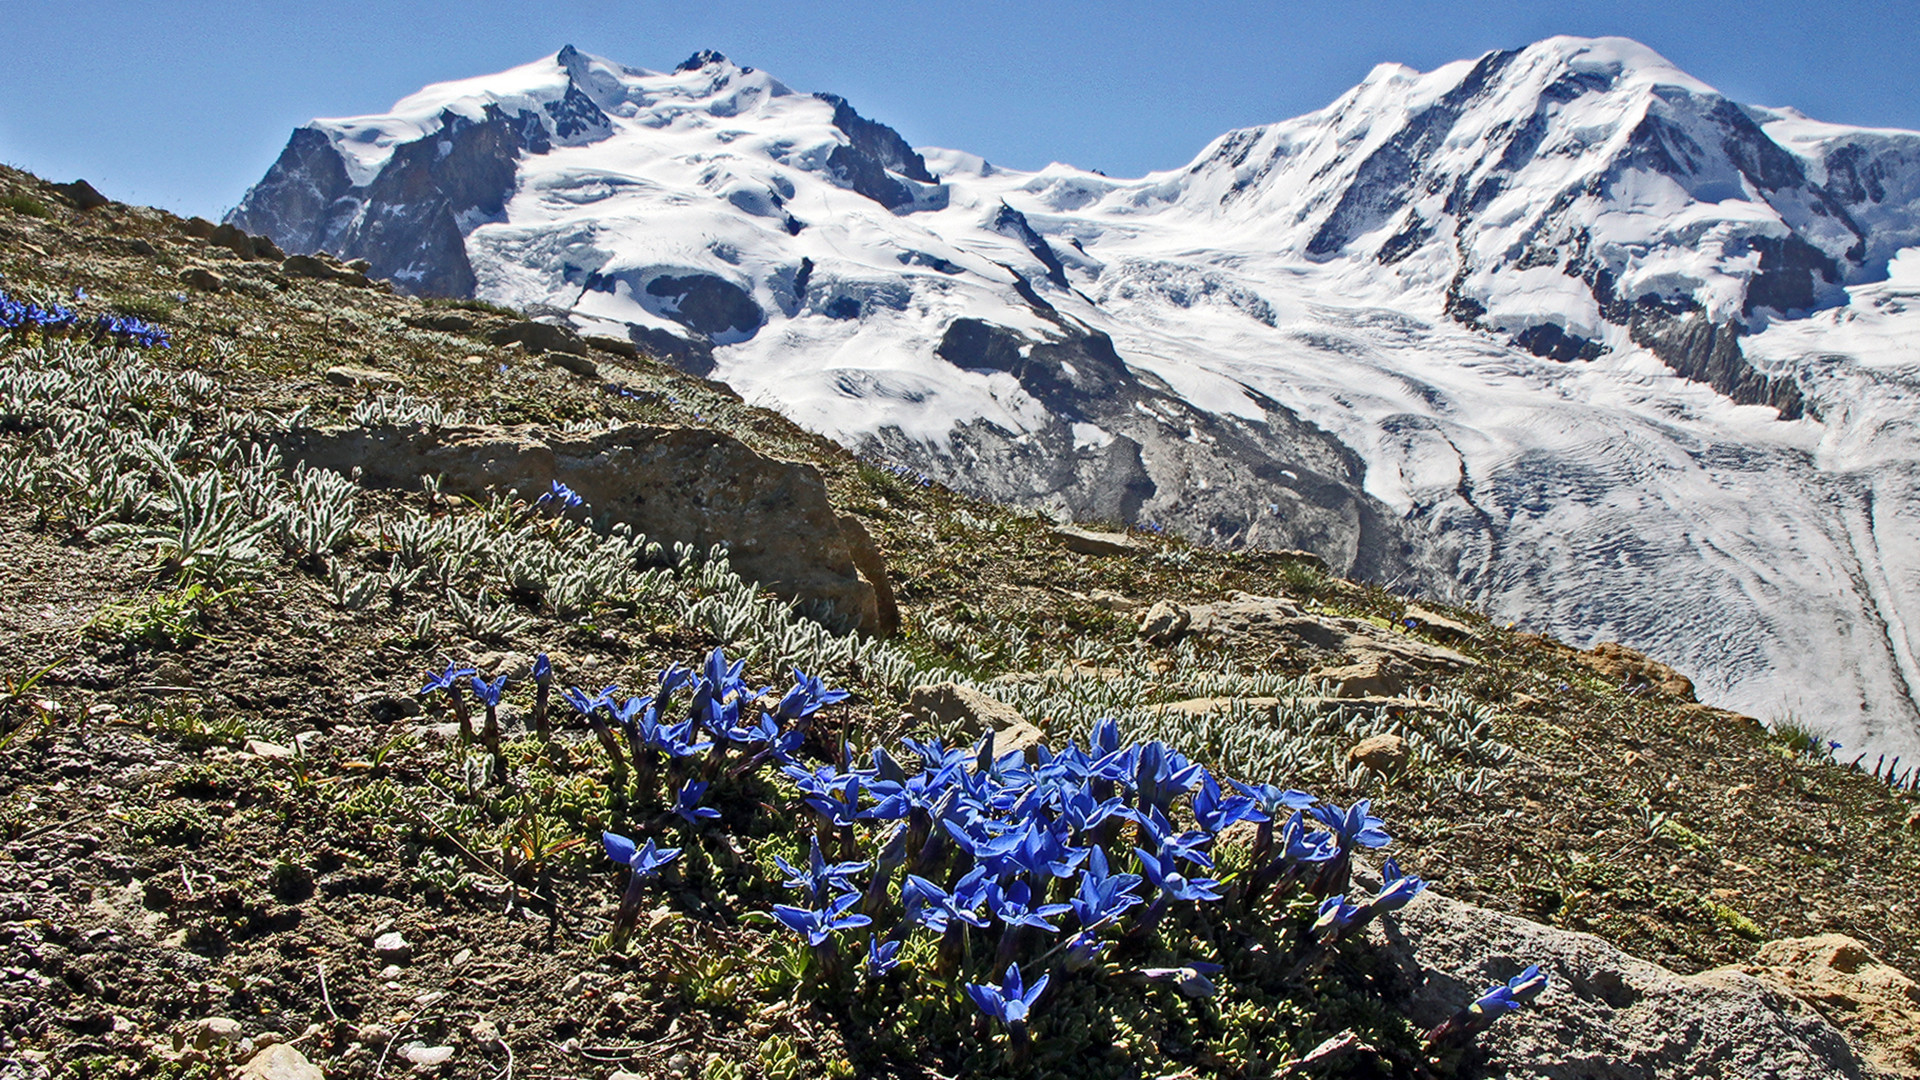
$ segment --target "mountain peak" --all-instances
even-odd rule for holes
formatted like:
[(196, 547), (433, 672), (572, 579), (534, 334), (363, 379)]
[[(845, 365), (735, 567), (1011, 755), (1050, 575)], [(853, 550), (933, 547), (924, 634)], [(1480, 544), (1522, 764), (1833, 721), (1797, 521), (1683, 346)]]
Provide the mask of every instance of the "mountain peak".
[(702, 49), (693, 54), (674, 69), (675, 73), (679, 73), (695, 71), (714, 65), (729, 65), (733, 63), (723, 54), (713, 49)]

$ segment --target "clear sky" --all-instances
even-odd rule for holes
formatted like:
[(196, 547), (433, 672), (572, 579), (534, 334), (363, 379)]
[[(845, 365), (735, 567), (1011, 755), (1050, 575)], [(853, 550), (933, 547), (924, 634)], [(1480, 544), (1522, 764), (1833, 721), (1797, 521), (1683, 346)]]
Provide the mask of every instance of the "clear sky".
[(668, 69), (699, 48), (714, 48), (803, 90), (835, 91), (916, 143), (965, 149), (1014, 168), (1037, 168), (1055, 159), (1125, 177), (1183, 164), (1216, 134), (1321, 108), (1383, 61), (1422, 69), (1559, 34), (1632, 36), (1740, 102), (1793, 106), (1828, 122), (1920, 129), (1920, 3), (1653, 0), (1620, 3), (1513, 0), (1477, 4), (1366, 0), (1308, 3), (1009, 0), (936, 4), (904, 0), (769, 3), (635, 0), (409, 2), (237, 0), (0, 0), (0, 160), (59, 181), (83, 176), (114, 197), (212, 217), (230, 207), (275, 158), (293, 128), (313, 117), (379, 112), (425, 83), (482, 74), (529, 62), (566, 44), (633, 66)]

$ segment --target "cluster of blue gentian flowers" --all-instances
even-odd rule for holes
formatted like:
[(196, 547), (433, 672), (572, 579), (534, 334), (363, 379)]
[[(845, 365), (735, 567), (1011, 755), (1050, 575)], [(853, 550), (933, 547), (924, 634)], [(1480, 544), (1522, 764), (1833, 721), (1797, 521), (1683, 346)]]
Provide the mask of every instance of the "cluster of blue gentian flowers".
[[(785, 778), (808, 813), (809, 856), (800, 866), (775, 858), (793, 902), (774, 906), (771, 916), (810, 947), (824, 980), (838, 981), (855, 958), (868, 984), (885, 984), (901, 971), (904, 947), (919, 934), (936, 974), (1007, 1031), (1017, 1053), (1030, 1046), (1029, 1022), (1061, 979), (1118, 977), (1169, 983), (1188, 996), (1212, 995), (1219, 965), (1188, 961), (1176, 967), (1136, 967), (1159, 943), (1158, 927), (1207, 906), (1242, 917), (1309, 897), (1317, 914), (1291, 933), (1292, 978), (1323, 971), (1341, 941), (1418, 896), (1427, 884), (1387, 859), (1372, 896), (1352, 893), (1354, 856), (1391, 841), (1366, 799), (1345, 807), (1320, 802), (1306, 792), (1221, 778), (1160, 741), (1127, 742), (1111, 719), (1095, 725), (1085, 744), (996, 755), (991, 734), (971, 748), (905, 738), (900, 757), (876, 747), (862, 760), (843, 745), (838, 766), (804, 759), (815, 714), (849, 696), (798, 670), (784, 693), (746, 682), (743, 663), (715, 648), (697, 668), (668, 666), (641, 695), (567, 688), (560, 694), (598, 738), (612, 766), (616, 816), (655, 834), (671, 827), (689, 839), (724, 814), (707, 800), (716, 782), (759, 771)], [(630, 872), (612, 935), (616, 944), (631, 933), (645, 887), (677, 860), (682, 850), (608, 831), (601, 838), (609, 858)], [(1531, 968), (1525, 978), (1480, 999), (1435, 1038), (1467, 1032), (1537, 995), (1546, 978)], [(450, 694), (464, 731), (472, 730), (460, 693), (468, 688), (487, 709), (488, 742), (503, 682), (452, 665), (425, 688)], [(536, 659), (534, 724), (544, 736), (552, 665)], [(1216, 861), (1220, 839), (1231, 828), (1246, 856), (1230, 874)], [(726, 815), (754, 813), (762, 799), (727, 802)]]
[[(868, 977), (883, 978), (897, 963), (900, 944), (918, 932), (937, 938), (940, 974), (967, 977), (980, 953), (995, 981), (966, 983), (966, 993), (983, 1012), (1006, 1027), (1017, 1048), (1026, 1045), (1028, 1017), (1052, 979), (1102, 970), (1107, 953), (1118, 957), (1146, 941), (1169, 914), (1216, 903), (1242, 913), (1303, 891), (1318, 901), (1318, 917), (1297, 940), (1297, 975), (1325, 966), (1338, 942), (1417, 896), (1426, 884), (1387, 861), (1384, 887), (1371, 897), (1349, 898), (1354, 854), (1390, 841), (1365, 799), (1348, 808), (1322, 804), (1302, 791), (1221, 779), (1162, 742), (1126, 743), (1111, 720), (1097, 724), (1086, 744), (995, 756), (991, 735), (971, 750), (906, 739), (904, 762), (880, 748), (849, 769), (787, 763), (784, 771), (817, 817), (811, 866), (786, 869), (803, 902), (775, 908), (774, 915), (816, 949), (825, 968), (838, 969), (839, 936), (884, 923), (888, 932), (866, 931)], [(1220, 834), (1243, 822), (1249, 864), (1235, 875), (1220, 875), (1214, 856)], [(1210, 964), (1152, 969), (1149, 978), (1170, 978), (1188, 993), (1211, 993)], [(859, 826), (877, 828), (871, 859), (830, 861), (819, 852), (821, 834), (845, 853), (855, 847)]]
[(0, 334), (16, 335), (33, 332), (46, 336), (63, 336), (83, 338), (95, 344), (115, 342), (142, 348), (170, 348), (170, 337), (166, 331), (134, 317), (115, 314), (85, 316), (58, 303), (41, 304), (12, 297), (4, 291), (0, 291)]

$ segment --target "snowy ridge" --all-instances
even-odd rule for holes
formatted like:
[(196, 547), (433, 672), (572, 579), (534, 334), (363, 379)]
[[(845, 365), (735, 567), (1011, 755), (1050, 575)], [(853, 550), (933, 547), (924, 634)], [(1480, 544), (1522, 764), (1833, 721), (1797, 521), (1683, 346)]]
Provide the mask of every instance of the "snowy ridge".
[(1034, 173), (1002, 169), (965, 152), (911, 147), (837, 98), (805, 94), (708, 52), (667, 73), (624, 67), (571, 49), (503, 74), (428, 87), (381, 116), (313, 122), (230, 218), (294, 251), (329, 247), (423, 291), (469, 292), (631, 338), (853, 447), (899, 459), (964, 489), (1084, 516), (1158, 523), (1214, 543), (1314, 547), (1342, 570), (1440, 592), (1579, 643), (1616, 638), (1676, 663), (1714, 703), (1825, 727), (1850, 747), (1920, 752), (1920, 133), (1845, 128), (1731, 101), (1630, 40), (1558, 38), (1421, 73), (1389, 64), (1318, 113), (1220, 136), (1185, 167), (1125, 181), (1056, 164)]

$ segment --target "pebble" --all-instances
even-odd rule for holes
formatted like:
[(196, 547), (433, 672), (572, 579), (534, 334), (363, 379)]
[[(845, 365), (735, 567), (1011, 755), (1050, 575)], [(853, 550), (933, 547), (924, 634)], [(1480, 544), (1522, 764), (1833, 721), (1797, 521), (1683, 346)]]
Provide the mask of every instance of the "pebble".
[(324, 1080), (324, 1074), (320, 1068), (312, 1063), (294, 1046), (284, 1043), (274, 1043), (255, 1053), (238, 1075), (238, 1080)]
[(206, 1049), (217, 1044), (222, 1045), (234, 1043), (241, 1039), (244, 1033), (241, 1023), (231, 1018), (215, 1016), (201, 1019), (195, 1025), (194, 1045), (200, 1049)]
[(416, 1066), (423, 1068), (433, 1068), (444, 1064), (454, 1057), (455, 1049), (451, 1046), (435, 1046), (431, 1047), (418, 1043), (411, 1043), (402, 1049), (402, 1056)]
[(373, 951), (379, 959), (395, 964), (404, 964), (411, 958), (411, 947), (400, 931), (394, 930), (377, 935), (373, 943)]
[(483, 1018), (470, 1026), (467, 1033), (474, 1042), (484, 1045), (489, 1045), (499, 1041), (500, 1035), (498, 1027), (490, 1020)]

